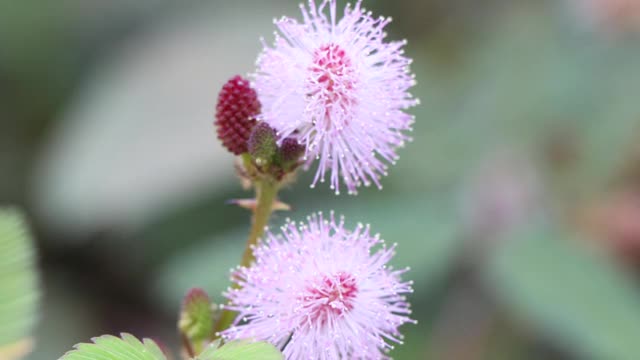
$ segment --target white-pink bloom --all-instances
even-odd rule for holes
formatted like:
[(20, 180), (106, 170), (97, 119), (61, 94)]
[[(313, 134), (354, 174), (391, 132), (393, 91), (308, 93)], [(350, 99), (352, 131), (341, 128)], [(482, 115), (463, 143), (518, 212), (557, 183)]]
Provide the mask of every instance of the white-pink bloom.
[(312, 187), (319, 181), (323, 182), (326, 174), (330, 171), (330, 186), (339, 194), (340, 176), (350, 193), (355, 193), (358, 186), (374, 183), (381, 188), (380, 177), (387, 174), (387, 163), (394, 163), (399, 158), (395, 150), (411, 139), (406, 135), (415, 119), (404, 111), (419, 102), (407, 92), (416, 82), (408, 67), (412, 60), (403, 55), (403, 47), (407, 41), (383, 42), (386, 35), (383, 29), (392, 18), (375, 18), (361, 7), (361, 0), (352, 8), (347, 4), (342, 18), (337, 20), (335, 0), (325, 0), (317, 7), (314, 0), (310, 0), (308, 9), (301, 5), (303, 22), (285, 17), (275, 22), (279, 30), (273, 47), (265, 46), (257, 61), (258, 69), (254, 75), (255, 85), (263, 111), (260, 118), (278, 131), (280, 139), (292, 136), (307, 147), (305, 157), (309, 166), (316, 158), (319, 163)]
[(231, 301), (227, 308), (239, 312), (236, 323), (222, 334), (227, 339), (253, 338), (270, 342), (283, 350), (287, 359), (386, 359), (386, 352), (392, 347), (389, 343), (400, 343), (402, 338), (398, 329), (401, 324), (414, 321), (407, 316), (411, 313), (405, 294), (412, 292), (411, 282), (403, 282), (400, 277), (407, 269), (395, 270), (387, 264), (394, 255), (395, 245), (387, 247), (378, 235), (371, 235), (369, 227), (359, 224), (353, 231), (345, 230), (343, 218), (336, 222), (332, 213), (330, 220), (324, 220), (321, 214), (309, 216), (307, 224), (288, 222), (282, 229), (282, 237), (269, 233), (266, 238), (254, 251), (255, 263), (249, 268), (242, 267), (234, 271), (232, 278), (240, 288), (227, 290), (226, 296)]

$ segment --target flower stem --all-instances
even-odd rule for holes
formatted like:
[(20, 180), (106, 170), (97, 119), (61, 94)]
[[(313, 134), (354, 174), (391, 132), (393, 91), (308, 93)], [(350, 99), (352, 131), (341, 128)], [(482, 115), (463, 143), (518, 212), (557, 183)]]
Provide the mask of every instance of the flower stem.
[(181, 333), (181, 337), (183, 348), (189, 357), (190, 358), (194, 357), (197, 355), (191, 343), (191, 342), (187, 336)]
[(265, 228), (268, 224), (269, 219), (273, 209), (273, 205), (276, 199), (278, 190), (278, 184), (276, 180), (270, 179), (264, 179), (256, 183), (256, 193), (257, 201), (255, 210), (253, 216), (251, 229), (241, 262), (241, 266), (246, 267), (250, 266), (254, 259), (252, 247), (256, 245), (258, 240), (263, 234)]
[[(252, 219), (252, 225), (245, 249), (242, 258), (240, 265), (243, 267), (249, 267), (254, 260), (253, 247), (257, 245), (258, 239), (264, 234), (264, 230), (268, 223), (279, 188), (278, 182), (274, 179), (267, 178), (255, 181), (256, 197), (256, 205)], [(219, 333), (227, 329), (233, 322), (237, 314), (229, 310), (224, 310), (215, 325), (214, 332), (215, 338), (219, 337)], [(236, 289), (240, 287), (237, 283), (233, 283), (232, 288)]]

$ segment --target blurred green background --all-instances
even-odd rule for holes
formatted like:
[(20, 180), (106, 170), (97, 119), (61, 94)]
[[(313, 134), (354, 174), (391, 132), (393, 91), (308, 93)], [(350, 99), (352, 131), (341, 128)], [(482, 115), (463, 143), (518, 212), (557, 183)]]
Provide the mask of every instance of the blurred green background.
[[(292, 212), (276, 214), (272, 223), (279, 226), (285, 218), (302, 219), (312, 211), (332, 209), (347, 216), (348, 223), (367, 222), (388, 241), (399, 243), (396, 265), (413, 268), (405, 277), (415, 280), (412, 302), (418, 325), (405, 325), (406, 342), (392, 353), (396, 359), (640, 359), (640, 99), (640, 0), (500, 0), (369, 0), (364, 5), (375, 13), (393, 16), (389, 38), (410, 40), (407, 48), (418, 83), (412, 92), (421, 99), (412, 143), (400, 151), (400, 160), (384, 181), (384, 190), (363, 188), (358, 196), (335, 196), (328, 188), (309, 189), (309, 173), (281, 193), (281, 199), (294, 207)], [(274, 16), (299, 16), (297, 2), (285, 0), (248, 1), (86, 0), (48, 1), (0, 1), (0, 202), (24, 207), (36, 235), (44, 296), (34, 351), (29, 359), (55, 360), (74, 344), (100, 334), (129, 332), (139, 337), (151, 337), (171, 348), (177, 348), (175, 324), (181, 298), (190, 287), (203, 286), (218, 302), (228, 280), (228, 271), (239, 259), (248, 229), (249, 212), (224, 204), (229, 198), (248, 197), (233, 174), (233, 157), (218, 144), (212, 124), (217, 91), (231, 75), (252, 73), (261, 35), (271, 42)]]

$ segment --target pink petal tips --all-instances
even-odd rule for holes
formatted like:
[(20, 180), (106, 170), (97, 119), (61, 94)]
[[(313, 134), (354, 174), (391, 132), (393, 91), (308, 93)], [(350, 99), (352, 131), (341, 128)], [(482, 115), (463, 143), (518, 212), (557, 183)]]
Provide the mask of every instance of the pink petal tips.
[(287, 17), (275, 21), (278, 31), (273, 47), (265, 45), (257, 61), (258, 69), (254, 76), (256, 90), (263, 108), (259, 119), (268, 123), (277, 130), (279, 138), (295, 137), (306, 149), (304, 158), (308, 166), (316, 159), (319, 163), (312, 187), (319, 181), (323, 182), (329, 172), (330, 187), (339, 193), (341, 178), (349, 193), (355, 194), (358, 186), (374, 184), (381, 188), (380, 178), (387, 174), (387, 163), (393, 164), (399, 158), (395, 151), (411, 138), (406, 135), (415, 119), (404, 111), (419, 102), (407, 92), (416, 82), (408, 67), (412, 61), (402, 54), (406, 41), (384, 42), (386, 34), (383, 29), (392, 19), (383, 17), (373, 18), (371, 12), (365, 12), (359, 0), (354, 7), (347, 5), (341, 19), (336, 19), (336, 0), (324, 0), (319, 6), (312, 0), (307, 8), (301, 5), (303, 23)]
[(237, 268), (232, 277), (240, 288), (227, 290), (226, 295), (230, 302), (227, 308), (239, 312), (235, 325), (222, 334), (227, 339), (253, 338), (268, 341), (282, 349), (286, 359), (386, 359), (392, 343), (401, 343), (402, 337), (398, 329), (402, 324), (413, 321), (408, 316), (411, 311), (404, 295), (412, 292), (411, 282), (403, 282), (400, 277), (407, 269), (396, 270), (387, 265), (395, 253), (395, 245), (388, 248), (378, 235), (371, 235), (369, 227), (359, 224), (352, 232), (344, 228), (344, 218), (336, 222), (332, 213), (329, 221), (320, 214), (310, 216), (307, 223), (296, 224), (290, 221), (282, 228), (282, 235), (268, 234), (262, 244), (254, 249), (255, 263), (249, 268)]

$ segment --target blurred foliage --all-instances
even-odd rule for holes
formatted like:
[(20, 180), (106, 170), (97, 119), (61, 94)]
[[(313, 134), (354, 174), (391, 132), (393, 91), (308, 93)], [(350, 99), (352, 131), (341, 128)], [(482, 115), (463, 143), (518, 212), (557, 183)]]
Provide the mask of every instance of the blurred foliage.
[(31, 332), (38, 316), (37, 312), (38, 294), (37, 278), (34, 266), (33, 244), (27, 229), (23, 217), (17, 210), (9, 208), (0, 208), (0, 325), (0, 359), (18, 359), (31, 350), (32, 343)]
[(520, 319), (532, 325), (541, 336), (549, 341), (557, 342), (575, 351), (580, 358), (599, 359), (636, 359), (640, 353), (640, 344), (637, 340), (640, 336), (640, 293), (633, 282), (612, 259), (598, 252), (580, 245), (584, 242), (577, 235), (542, 225), (517, 232), (505, 239), (506, 243), (498, 249), (488, 269), (488, 279), (497, 292), (500, 301)]

